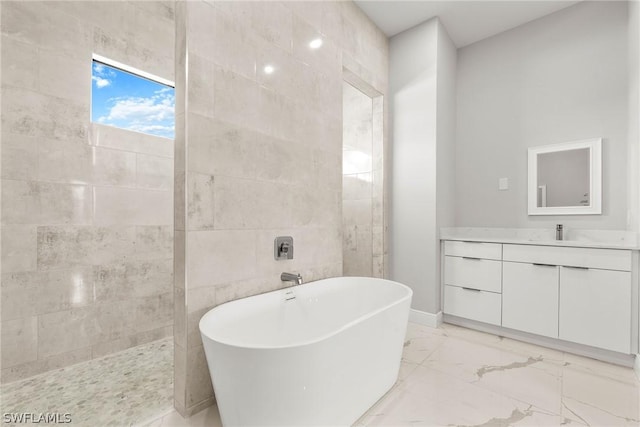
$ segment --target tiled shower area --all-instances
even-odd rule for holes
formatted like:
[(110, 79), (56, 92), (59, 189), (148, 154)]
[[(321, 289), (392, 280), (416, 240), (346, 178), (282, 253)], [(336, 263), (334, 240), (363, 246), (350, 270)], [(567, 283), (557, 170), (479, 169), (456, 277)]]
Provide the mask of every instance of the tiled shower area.
[[(367, 258), (367, 274), (382, 275), (386, 263), (382, 149), (387, 137), (382, 125), (388, 86), (388, 39), (352, 2), (111, 1), (1, 1), (1, 147), (1, 377), (3, 413), (71, 413), (73, 425), (131, 425), (159, 416), (173, 407), (187, 417), (215, 402), (198, 328), (198, 320), (209, 309), (224, 302), (282, 287), (281, 271), (299, 271), (307, 281), (343, 275), (342, 118), (344, 80), (375, 99), (371, 132), (378, 138), (368, 166), (367, 235), (358, 238)], [(91, 122), (92, 92), (109, 83), (92, 77), (92, 60), (98, 55), (175, 83), (175, 140)], [(295, 259), (277, 263), (273, 258), (273, 238), (279, 234), (295, 237)], [(117, 114), (136, 114), (145, 106), (131, 98)]]
[[(173, 407), (173, 194), (174, 140), (91, 122), (92, 78), (92, 55), (97, 53), (171, 80), (174, 74), (174, 8), (171, 2), (127, 2), (116, 5), (109, 2), (2, 2), (1, 77), (2, 88), (1, 179), (2, 204), (1, 215), (1, 398), (2, 414), (69, 414), (73, 425), (129, 425)], [(122, 31), (135, 25), (146, 27), (145, 31)], [(136, 106), (132, 96), (128, 104)]]
[[(2, 297), (2, 381), (7, 382), (19, 380), (45, 371), (95, 358), (172, 335), (173, 320), (172, 269), (172, 208), (171, 203), (172, 141), (111, 128), (95, 125), (91, 129), (90, 144), (79, 139), (68, 143), (31, 135), (8, 135), (4, 137), (3, 159), (16, 162), (31, 157), (38, 166), (21, 172), (32, 175), (11, 174), (11, 169), (3, 168), (3, 187), (3, 246)], [(123, 150), (110, 147), (128, 142), (133, 149), (139, 141), (166, 148), (164, 156)], [(3, 99), (26, 95), (17, 89), (6, 89)], [(59, 145), (63, 145), (75, 153), (51, 152)]]
[(170, 337), (122, 351), (100, 358), (77, 364), (11, 383), (2, 386), (2, 412), (11, 416), (3, 415), (3, 425), (13, 426), (28, 423), (24, 421), (18, 422), (26, 414), (53, 414), (60, 419), (69, 419), (74, 426), (110, 426), (115, 427), (137, 425), (145, 425), (159, 416), (173, 410), (173, 343)]

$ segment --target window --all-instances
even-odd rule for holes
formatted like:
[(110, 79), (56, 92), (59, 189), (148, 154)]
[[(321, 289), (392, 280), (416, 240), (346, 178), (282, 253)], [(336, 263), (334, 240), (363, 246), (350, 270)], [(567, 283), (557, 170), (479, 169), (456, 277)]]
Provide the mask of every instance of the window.
[(174, 83), (150, 74), (99, 56), (94, 54), (92, 68), (92, 109), (91, 118), (92, 122), (173, 139), (175, 130), (175, 94)]

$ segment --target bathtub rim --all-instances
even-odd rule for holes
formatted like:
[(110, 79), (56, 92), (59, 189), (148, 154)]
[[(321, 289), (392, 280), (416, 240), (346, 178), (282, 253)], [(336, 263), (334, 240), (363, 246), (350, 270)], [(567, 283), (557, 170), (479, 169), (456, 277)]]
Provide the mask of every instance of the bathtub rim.
[(318, 336), (308, 340), (298, 341), (292, 344), (280, 345), (241, 345), (223, 340), (213, 338), (203, 330), (203, 324), (208, 316), (218, 308), (234, 302), (245, 300), (249, 298), (272, 293), (283, 293), (293, 288), (295, 289), (295, 285), (287, 288), (279, 289), (245, 297), (223, 303), (207, 311), (201, 318), (198, 324), (201, 336), (204, 342), (205, 337), (210, 341), (227, 346), (240, 349), (260, 350), (283, 349), (290, 349), (312, 345), (326, 340), (333, 336), (337, 335), (343, 331), (378, 314), (403, 303), (408, 300), (410, 309), (411, 300), (413, 295), (413, 290), (408, 286), (392, 280), (378, 278), (355, 276), (339, 276), (337, 277), (321, 279), (305, 283), (305, 285), (332, 279), (349, 278), (357, 279), (378, 280), (391, 283), (396, 286), (400, 286), (406, 290), (407, 294), (394, 301), (355, 319), (343, 325), (332, 332)]

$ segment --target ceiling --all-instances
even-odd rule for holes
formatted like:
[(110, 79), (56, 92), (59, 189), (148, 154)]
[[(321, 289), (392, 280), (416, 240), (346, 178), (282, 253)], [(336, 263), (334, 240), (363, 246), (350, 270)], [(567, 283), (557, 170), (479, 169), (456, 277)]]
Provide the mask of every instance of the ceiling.
[(355, 2), (384, 33), (390, 37), (429, 19), (438, 16), (455, 44), (459, 48), (531, 21), (577, 3), (578, 1), (541, 0), (531, 1), (506, 0), (498, 1), (472, 0), (463, 1), (453, 0), (394, 1), (390, 0), (355, 0)]

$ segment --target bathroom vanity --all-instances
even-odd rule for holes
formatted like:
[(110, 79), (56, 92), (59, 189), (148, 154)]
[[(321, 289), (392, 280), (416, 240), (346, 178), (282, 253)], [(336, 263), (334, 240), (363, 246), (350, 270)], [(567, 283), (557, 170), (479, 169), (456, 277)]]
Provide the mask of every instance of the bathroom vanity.
[(497, 238), (458, 236), (450, 235), (442, 238), (442, 272), (444, 321), (499, 334), (626, 365), (633, 364), (633, 357), (638, 351), (638, 248), (628, 242), (602, 243), (583, 241), (539, 241), (522, 238)]

